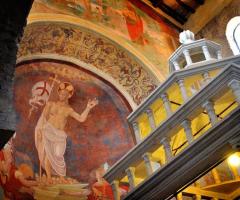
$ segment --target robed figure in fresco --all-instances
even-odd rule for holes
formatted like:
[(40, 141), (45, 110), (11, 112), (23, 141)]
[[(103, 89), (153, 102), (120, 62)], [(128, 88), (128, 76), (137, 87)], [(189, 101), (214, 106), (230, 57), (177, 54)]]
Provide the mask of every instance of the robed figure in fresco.
[(96, 98), (88, 101), (87, 106), (81, 114), (77, 113), (69, 104), (68, 100), (70, 99), (74, 92), (74, 88), (72, 84), (68, 82), (63, 82), (59, 84), (57, 91), (58, 93), (58, 100), (54, 102), (50, 101), (47, 102), (43, 111), (39, 119), (35, 129), (35, 143), (38, 153), (40, 164), (40, 178), (41, 176), (41, 168), (45, 169), (47, 175), (47, 179), (51, 184), (53, 173), (59, 176), (64, 183), (64, 178), (66, 175), (66, 164), (64, 159), (64, 155), (66, 148), (66, 141), (67, 135), (64, 130), (68, 117), (71, 117), (75, 119), (80, 122), (84, 122), (86, 119), (90, 110), (98, 104), (98, 100)]

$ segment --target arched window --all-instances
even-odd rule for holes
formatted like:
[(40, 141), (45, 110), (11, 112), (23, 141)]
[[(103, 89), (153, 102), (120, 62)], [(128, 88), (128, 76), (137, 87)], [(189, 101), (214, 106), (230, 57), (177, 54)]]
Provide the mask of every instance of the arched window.
[(234, 55), (236, 55), (240, 54), (240, 16), (238, 16), (233, 18), (228, 22), (226, 30), (226, 36), (231, 49), (232, 49)]

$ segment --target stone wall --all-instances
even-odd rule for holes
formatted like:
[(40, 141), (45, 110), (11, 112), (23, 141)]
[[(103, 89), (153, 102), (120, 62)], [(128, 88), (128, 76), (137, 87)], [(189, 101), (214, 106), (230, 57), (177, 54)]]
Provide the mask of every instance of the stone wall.
[(14, 0), (7, 1), (0, 1), (0, 31), (1, 29), (0, 36), (0, 69), (0, 129), (9, 130), (15, 130), (15, 115), (12, 103), (13, 95), (13, 88), (12, 90), (14, 72), (16, 61), (17, 48), (17, 44), (21, 37), (23, 30), (24, 25), (25, 26), (26, 22), (26, 18), (31, 7), (33, 1), (31, 0), (24, 1)]
[(200, 39), (201, 38), (205, 38), (216, 42), (222, 45), (223, 57), (227, 57), (233, 55), (225, 35), (226, 27), (231, 18), (235, 17), (240, 15), (240, 11), (239, 0), (233, 0), (228, 6), (221, 11), (219, 15), (218, 15), (205, 26), (196, 36), (196, 38)]

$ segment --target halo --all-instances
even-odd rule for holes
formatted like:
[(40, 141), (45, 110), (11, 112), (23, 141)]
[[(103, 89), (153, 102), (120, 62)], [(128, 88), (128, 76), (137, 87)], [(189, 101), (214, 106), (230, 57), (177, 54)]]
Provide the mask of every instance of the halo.
[(71, 96), (72, 96), (74, 92), (74, 88), (72, 84), (69, 82), (61, 82), (58, 87), (58, 91), (57, 89), (58, 95), (60, 91), (63, 90), (67, 90), (71, 98)]

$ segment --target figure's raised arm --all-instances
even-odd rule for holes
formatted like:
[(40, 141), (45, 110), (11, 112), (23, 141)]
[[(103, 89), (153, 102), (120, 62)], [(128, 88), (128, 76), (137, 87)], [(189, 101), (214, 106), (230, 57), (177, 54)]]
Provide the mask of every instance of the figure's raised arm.
[(98, 104), (98, 102), (97, 98), (95, 98), (93, 99), (88, 101), (87, 105), (84, 111), (80, 114), (76, 112), (72, 109), (70, 112), (70, 116), (74, 118), (75, 119), (80, 122), (84, 122), (86, 119), (90, 110)]

